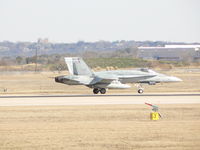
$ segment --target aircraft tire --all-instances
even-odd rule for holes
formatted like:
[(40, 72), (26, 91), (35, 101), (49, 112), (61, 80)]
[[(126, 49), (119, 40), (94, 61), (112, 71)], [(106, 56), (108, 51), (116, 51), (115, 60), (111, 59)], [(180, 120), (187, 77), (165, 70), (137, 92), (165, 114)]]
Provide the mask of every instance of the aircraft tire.
[(141, 94), (144, 92), (143, 89), (138, 89), (138, 93)]
[(106, 92), (106, 90), (107, 89), (104, 88), (100, 89), (100, 93), (103, 94), (107, 93)]
[(94, 88), (93, 91), (94, 94), (98, 94), (99, 93), (99, 89), (98, 88)]

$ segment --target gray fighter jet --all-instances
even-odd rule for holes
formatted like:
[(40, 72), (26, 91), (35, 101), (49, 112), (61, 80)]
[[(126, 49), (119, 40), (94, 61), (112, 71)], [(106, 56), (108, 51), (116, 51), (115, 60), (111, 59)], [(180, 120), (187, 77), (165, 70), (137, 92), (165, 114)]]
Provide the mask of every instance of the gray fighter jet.
[(166, 82), (178, 82), (182, 81), (182, 80), (176, 77), (164, 75), (156, 72), (152, 70), (143, 68), (142, 69), (124, 70), (103, 71), (99, 72), (93, 72), (83, 60), (82, 58), (78, 57), (65, 57), (65, 61), (68, 67), (68, 68), (70, 75), (63, 76), (59, 76), (55, 77), (55, 81), (61, 83), (69, 85), (84, 85), (88, 87), (93, 89), (93, 93), (95, 94), (102, 93), (100, 94), (105, 94), (106, 93), (106, 89), (124, 89), (129, 88), (132, 86), (125, 84), (128, 83), (136, 83), (138, 88), (138, 93), (143, 93), (144, 89), (141, 84), (145, 84), (154, 85), (157, 83)]

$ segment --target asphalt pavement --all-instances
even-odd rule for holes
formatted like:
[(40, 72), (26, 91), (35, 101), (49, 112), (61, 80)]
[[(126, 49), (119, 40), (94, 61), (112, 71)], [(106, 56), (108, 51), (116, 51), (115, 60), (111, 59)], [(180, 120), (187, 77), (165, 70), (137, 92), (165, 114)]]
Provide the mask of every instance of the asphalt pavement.
[(17, 96), (0, 96), (0, 106), (55, 106), (76, 105), (106, 105), (131, 104), (143, 104), (146, 102), (156, 104), (200, 104), (200, 94), (144, 94), (140, 95), (136, 94), (138, 95), (49, 95)]

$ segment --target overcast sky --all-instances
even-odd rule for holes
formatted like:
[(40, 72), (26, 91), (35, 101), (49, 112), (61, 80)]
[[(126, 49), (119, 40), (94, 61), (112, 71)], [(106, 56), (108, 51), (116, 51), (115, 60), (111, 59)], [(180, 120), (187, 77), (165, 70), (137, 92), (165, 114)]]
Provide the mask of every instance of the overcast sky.
[(11, 41), (37, 41), (38, 38), (47, 38), (52, 42), (76, 42), (80, 40), (87, 41), (110, 40), (108, 41), (123, 40), (154, 40), (192, 42), (200, 42), (200, 0), (0, 0), (0, 41), (8, 40)]

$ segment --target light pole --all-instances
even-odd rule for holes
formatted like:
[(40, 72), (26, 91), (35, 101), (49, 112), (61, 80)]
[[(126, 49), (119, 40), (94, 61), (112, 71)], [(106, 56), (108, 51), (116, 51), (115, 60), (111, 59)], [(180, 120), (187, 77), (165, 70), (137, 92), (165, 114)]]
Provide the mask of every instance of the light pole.
[(39, 46), (37, 42), (35, 57), (35, 73), (37, 70), (37, 62), (38, 52), (38, 48)]

